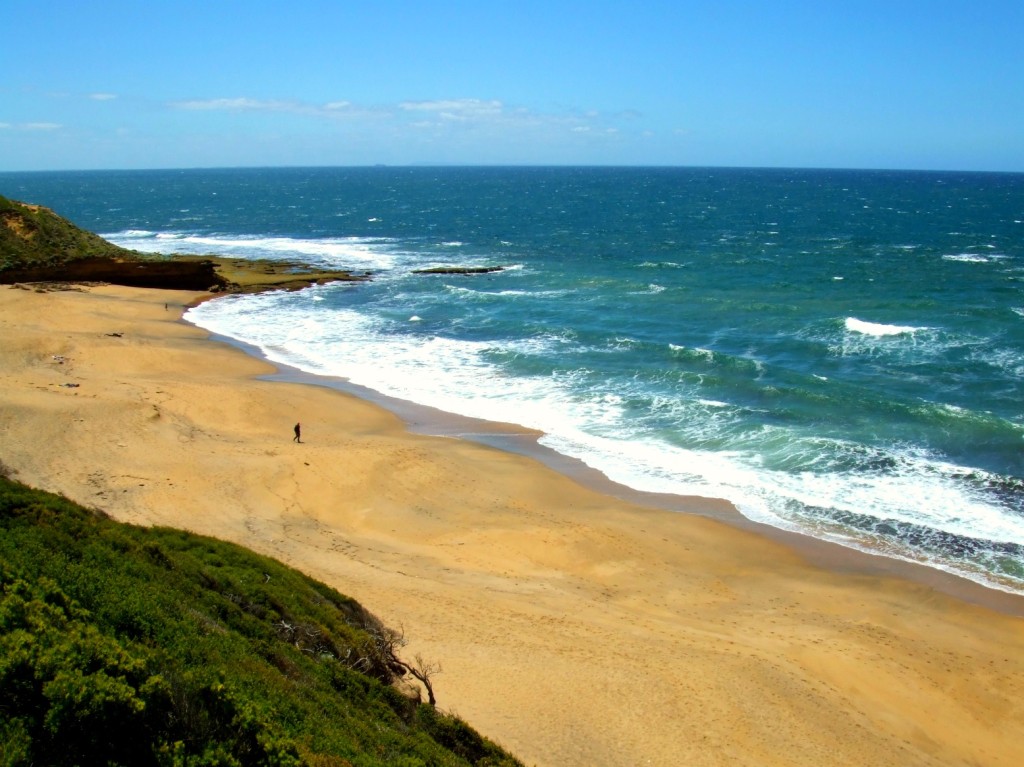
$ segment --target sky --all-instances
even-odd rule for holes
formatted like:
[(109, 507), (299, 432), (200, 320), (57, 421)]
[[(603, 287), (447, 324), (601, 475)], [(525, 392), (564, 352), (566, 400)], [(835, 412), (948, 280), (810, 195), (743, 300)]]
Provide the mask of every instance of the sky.
[(620, 165), (922, 169), (1024, 172), (1024, 0), (618, 0), (475, 0), (471, 2), (394, 0), (201, 0), (0, 0), (0, 171), (217, 167), (411, 165)]

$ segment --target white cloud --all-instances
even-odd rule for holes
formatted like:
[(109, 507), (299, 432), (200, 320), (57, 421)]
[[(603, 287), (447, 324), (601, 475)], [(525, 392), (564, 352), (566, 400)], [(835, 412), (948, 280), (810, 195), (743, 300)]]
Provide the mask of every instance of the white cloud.
[(504, 106), (501, 101), (495, 100), (463, 99), (456, 99), (452, 100), (416, 101), (401, 102), (398, 107), (404, 111), (433, 112), (444, 119), (453, 120), (464, 120), (485, 117), (492, 117), (502, 115)]
[(60, 123), (42, 122), (16, 123), (0, 122), (0, 129), (27, 131), (47, 131), (56, 130), (63, 127)]
[(297, 111), (301, 106), (293, 102), (270, 100), (260, 100), (248, 98), (217, 98), (219, 99), (195, 100), (189, 100), (171, 103), (173, 107), (181, 109), (205, 111)]
[(104, 101), (115, 100), (117, 97), (117, 95), (108, 93), (94, 93), (89, 96), (90, 99), (98, 101)]
[(229, 98), (199, 99), (177, 101), (169, 104), (172, 108), (193, 111), (223, 111), (243, 113), (257, 113), (262, 112), (285, 113), (315, 117), (336, 119), (340, 118), (353, 119), (379, 116), (381, 112), (377, 109), (361, 109), (353, 106), (351, 102), (344, 100), (331, 101), (322, 105), (292, 100), (264, 100), (245, 97)]

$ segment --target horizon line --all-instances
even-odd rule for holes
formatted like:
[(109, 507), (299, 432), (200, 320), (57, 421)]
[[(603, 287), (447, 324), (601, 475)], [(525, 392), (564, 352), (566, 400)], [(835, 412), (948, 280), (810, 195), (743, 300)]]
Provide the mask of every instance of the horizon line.
[(57, 173), (81, 173), (140, 172), (272, 170), (388, 169), (613, 169), (630, 170), (739, 170), (895, 173), (952, 173), (1022, 175), (1024, 170), (984, 170), (965, 168), (907, 168), (780, 165), (723, 165), (580, 163), (574, 164), (526, 163), (466, 163), (416, 162), (395, 164), (385, 163), (311, 165), (302, 164), (262, 165), (221, 165), (85, 168), (67, 168), (0, 170), (0, 175)]

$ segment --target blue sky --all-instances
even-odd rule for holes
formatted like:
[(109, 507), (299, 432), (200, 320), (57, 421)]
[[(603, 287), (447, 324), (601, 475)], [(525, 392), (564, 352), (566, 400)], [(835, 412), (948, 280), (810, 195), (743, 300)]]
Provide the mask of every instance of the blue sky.
[(452, 2), (203, 0), (37, 0), (3, 0), (0, 51), (0, 170), (400, 164), (573, 164), (896, 168), (1024, 171), (1024, 0), (824, 0), (623, 2), (546, 0)]

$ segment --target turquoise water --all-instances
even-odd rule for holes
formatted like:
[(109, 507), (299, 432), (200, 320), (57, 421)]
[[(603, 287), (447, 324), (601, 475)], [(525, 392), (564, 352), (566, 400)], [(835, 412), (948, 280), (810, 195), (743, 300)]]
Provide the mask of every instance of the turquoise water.
[[(0, 174), (0, 195), (44, 204), (119, 244), (140, 250), (294, 259), (373, 273), (372, 282), (218, 300), (189, 311), (190, 322), (258, 346), (270, 358), (316, 373), (342, 376), (380, 392), (453, 412), (539, 428), (545, 443), (636, 489), (727, 498), (753, 520), (940, 568), (1006, 590), (1024, 592), (1024, 175), (788, 170), (541, 168), (361, 168)], [(416, 275), (413, 270), (442, 265), (504, 267), (504, 271), (472, 276)]]

